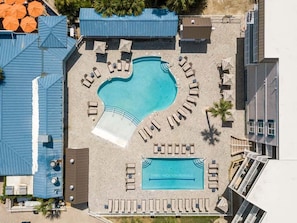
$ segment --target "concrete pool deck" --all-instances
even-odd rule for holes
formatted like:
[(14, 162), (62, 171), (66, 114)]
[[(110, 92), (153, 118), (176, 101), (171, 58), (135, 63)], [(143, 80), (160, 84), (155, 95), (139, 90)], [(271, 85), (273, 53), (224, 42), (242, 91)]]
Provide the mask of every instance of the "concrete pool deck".
[[(117, 71), (110, 75), (106, 63), (96, 61), (96, 56), (92, 49), (92, 41), (86, 41), (70, 59), (67, 84), (68, 88), (68, 148), (89, 148), (90, 155), (89, 178), (89, 210), (104, 215), (131, 215), (131, 213), (109, 213), (105, 207), (109, 200), (136, 200), (138, 205), (144, 200), (146, 201), (146, 215), (150, 215), (148, 208), (150, 199), (177, 199), (206, 198), (210, 201), (208, 213), (202, 211), (198, 214), (220, 214), (215, 208), (219, 196), (223, 195), (229, 182), (228, 172), (231, 163), (230, 142), (230, 136), (241, 138), (245, 137), (244, 122), (244, 110), (236, 110), (232, 127), (222, 127), (221, 119), (208, 116), (205, 110), (221, 98), (218, 82), (221, 80), (216, 65), (222, 58), (231, 57), (234, 63), (238, 66), (238, 39), (241, 34), (241, 17), (235, 18), (233, 22), (227, 23), (222, 23), (218, 16), (212, 18), (214, 30), (212, 34), (210, 43), (183, 43), (179, 46), (179, 36), (174, 40), (162, 40), (134, 41), (132, 48), (132, 59), (148, 55), (155, 55), (160, 56), (171, 65), (170, 70), (177, 80), (178, 90), (175, 102), (167, 109), (150, 115), (138, 125), (126, 148), (122, 148), (91, 133), (98, 121), (104, 109), (103, 105), (97, 94), (98, 87), (109, 78), (115, 76), (128, 77), (130, 72)], [(141, 163), (142, 157), (181, 158), (187, 157), (204, 158), (206, 165), (214, 159), (219, 165), (219, 191), (213, 192), (208, 188), (208, 178), (207, 167), (204, 176), (204, 190), (151, 191), (141, 190)], [(188, 57), (188, 61), (193, 63), (193, 67), (196, 71), (195, 79), (200, 83), (200, 96), (196, 98), (197, 104), (186, 120), (182, 120), (180, 126), (175, 125), (173, 130), (168, 124), (167, 117), (177, 111), (186, 100), (189, 93), (189, 84), (193, 81), (194, 77), (186, 78), (182, 69), (178, 64), (178, 59), (180, 55)], [(195, 154), (182, 154), (154, 153), (153, 149), (155, 143), (168, 144), (195, 144)], [(135, 190), (126, 190), (125, 181), (126, 171), (126, 163), (136, 163)], [(146, 126), (150, 127), (154, 118), (161, 126), (161, 131), (152, 130), (153, 137), (145, 143), (137, 131)], [(90, 73), (95, 65), (101, 71), (102, 76), (94, 81), (90, 88), (81, 85), (81, 80), (85, 73)], [(116, 62), (121, 56), (118, 47), (119, 40), (108, 40), (109, 49), (107, 55), (106, 61)], [(239, 108), (243, 101), (241, 86), (237, 84), (240, 76), (235, 75), (236, 82), (232, 87), (235, 91), (235, 108)], [(98, 101), (98, 116), (87, 116), (87, 101)], [(185, 216), (197, 213), (184, 212)], [(236, 66), (231, 72), (237, 74)]]

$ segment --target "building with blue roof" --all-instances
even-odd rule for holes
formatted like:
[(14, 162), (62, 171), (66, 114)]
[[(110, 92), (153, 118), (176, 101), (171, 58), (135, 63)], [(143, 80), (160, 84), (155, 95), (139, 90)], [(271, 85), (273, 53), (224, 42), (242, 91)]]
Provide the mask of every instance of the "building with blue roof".
[(118, 16), (114, 15), (110, 17), (104, 17), (100, 14), (95, 11), (94, 8), (81, 8), (79, 17), (80, 19), (80, 30), (81, 34), (85, 37), (97, 37), (108, 38), (112, 37), (117, 38), (125, 37), (132, 38), (171, 38), (176, 36), (178, 27), (178, 16), (173, 12), (171, 12), (165, 9), (153, 9), (149, 8), (145, 9), (141, 15), (137, 16)]
[(3, 70), (5, 75), (5, 80), (0, 86), (0, 176), (33, 176), (33, 196), (43, 198), (59, 197), (63, 196), (63, 168), (62, 164), (63, 152), (63, 140), (64, 116), (63, 103), (64, 80), (67, 60), (71, 54), (75, 49), (75, 40), (67, 36), (67, 18), (64, 16), (54, 16), (48, 17), (42, 16), (38, 18), (39, 29), (39, 33), (27, 34), (22, 34), (6, 32), (0, 32), (0, 66)]

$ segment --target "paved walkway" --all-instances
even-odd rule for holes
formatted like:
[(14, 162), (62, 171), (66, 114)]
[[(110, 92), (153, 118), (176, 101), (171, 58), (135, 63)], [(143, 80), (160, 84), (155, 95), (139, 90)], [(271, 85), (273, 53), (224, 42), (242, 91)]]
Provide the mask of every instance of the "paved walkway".
[[(126, 55), (122, 55), (118, 50), (119, 40), (108, 40), (109, 49), (106, 58), (97, 57), (93, 51), (93, 41), (86, 41), (80, 48), (78, 53), (70, 57), (68, 77), (68, 148), (83, 148), (88, 147), (90, 152), (89, 181), (89, 207), (91, 211), (108, 215), (108, 210), (105, 208), (109, 199), (137, 200), (137, 204), (141, 204), (141, 200), (161, 199), (210, 198), (210, 213), (218, 214), (215, 207), (219, 195), (224, 194), (229, 181), (228, 174), (231, 160), (230, 151), (230, 135), (240, 138), (244, 138), (244, 110), (236, 110), (232, 127), (222, 127), (221, 119), (208, 116), (204, 110), (220, 99), (219, 83), (220, 79), (216, 65), (223, 57), (232, 57), (233, 62), (237, 64), (239, 52), (237, 48), (238, 38), (241, 34), (240, 18), (228, 23), (222, 23), (220, 17), (214, 17), (213, 30), (210, 43), (184, 43), (180, 45), (179, 36), (174, 40), (151, 40), (145, 41), (137, 40), (133, 42), (132, 52), (132, 59), (148, 55), (155, 55), (160, 56), (171, 65), (171, 70), (178, 82), (178, 93), (175, 101), (168, 109), (152, 114), (140, 123), (129, 142), (126, 148), (122, 148), (91, 133), (104, 109), (100, 99), (97, 95), (98, 87), (109, 78), (117, 76), (128, 77), (128, 73), (123, 71), (110, 74), (107, 68), (106, 61), (116, 62), (120, 58), (124, 59)], [(205, 185), (204, 190), (186, 191), (181, 190), (173, 191), (157, 191), (141, 190), (142, 157), (183, 158), (187, 157), (204, 158), (206, 165), (213, 159), (219, 163), (219, 190), (213, 193), (208, 187), (208, 175), (206, 166), (204, 179)], [(193, 63), (193, 67), (196, 71), (195, 79), (200, 82), (200, 96), (196, 98), (197, 104), (186, 120), (182, 120), (180, 125), (171, 129), (166, 118), (176, 112), (185, 101), (189, 93), (189, 85), (194, 78), (186, 78), (184, 73), (178, 63), (179, 55), (188, 56), (188, 61)], [(155, 143), (173, 144), (177, 143), (182, 144), (195, 143), (195, 154), (154, 154), (153, 149)], [(126, 191), (125, 187), (126, 163), (136, 163), (136, 190)], [(137, 131), (147, 126), (151, 126), (151, 119), (157, 120), (161, 126), (161, 131), (153, 130), (153, 138), (145, 143)], [(81, 85), (81, 80), (85, 73), (90, 73), (95, 65), (103, 75), (95, 81), (89, 89)], [(99, 101), (98, 116), (92, 117), (87, 115), (87, 101)], [(243, 91), (243, 85), (236, 83), (233, 89), (237, 91)], [(244, 73), (238, 73), (234, 67), (235, 79), (242, 77)], [(237, 99), (237, 93), (233, 96)]]

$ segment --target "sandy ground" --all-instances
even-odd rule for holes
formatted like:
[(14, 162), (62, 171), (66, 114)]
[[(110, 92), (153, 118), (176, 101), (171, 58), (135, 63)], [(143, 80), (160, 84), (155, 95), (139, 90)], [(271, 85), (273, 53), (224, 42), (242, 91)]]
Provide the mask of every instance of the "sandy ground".
[(207, 0), (207, 7), (203, 12), (203, 14), (208, 15), (242, 15), (247, 12), (247, 11), (253, 7), (254, 0)]

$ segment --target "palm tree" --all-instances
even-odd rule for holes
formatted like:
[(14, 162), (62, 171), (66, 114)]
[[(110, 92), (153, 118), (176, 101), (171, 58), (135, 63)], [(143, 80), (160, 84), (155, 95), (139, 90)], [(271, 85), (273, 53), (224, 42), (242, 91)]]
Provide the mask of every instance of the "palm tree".
[(141, 14), (145, 6), (145, 4), (144, 0), (136, 0), (138, 1), (130, 0), (96, 0), (94, 4), (94, 7), (97, 12), (102, 13), (103, 16), (108, 17), (114, 15), (122, 16), (129, 15), (134, 15), (136, 16)]
[(194, 0), (167, 0), (166, 2), (166, 6), (167, 6), (169, 10), (174, 11), (178, 14), (181, 14), (189, 11), (189, 9), (197, 2)]
[(0, 82), (4, 80), (5, 78), (3, 69), (0, 67)]
[(49, 211), (50, 213), (52, 209), (52, 204), (53, 204), (55, 200), (51, 198), (52, 199), (46, 200), (42, 199), (38, 199), (36, 200), (40, 202), (40, 205), (35, 206), (35, 207), (37, 211), (37, 212), (41, 212), (43, 214), (41, 215), (47, 216)]
[(206, 112), (210, 112), (214, 118), (215, 117), (220, 116), (222, 121), (225, 122), (228, 115), (231, 115), (231, 111), (230, 113), (229, 109), (232, 109), (233, 105), (230, 101), (225, 101), (224, 99), (220, 99), (220, 101), (218, 102), (214, 102), (213, 107), (212, 107), (206, 110), (208, 111)]

